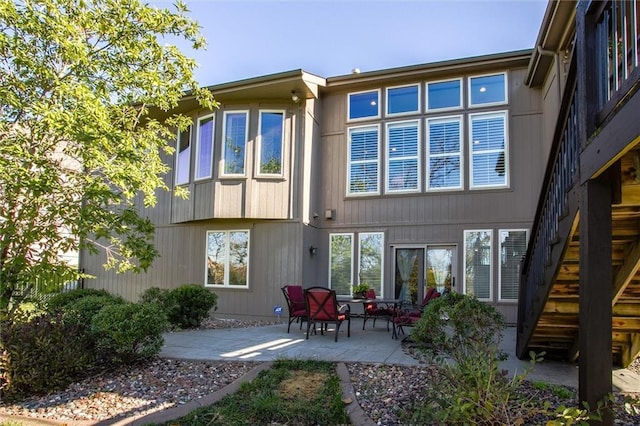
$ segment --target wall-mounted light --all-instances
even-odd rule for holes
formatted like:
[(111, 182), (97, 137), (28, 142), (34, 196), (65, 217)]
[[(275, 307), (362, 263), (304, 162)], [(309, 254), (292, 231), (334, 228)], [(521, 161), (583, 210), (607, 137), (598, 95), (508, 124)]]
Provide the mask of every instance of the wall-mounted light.
[(325, 219), (328, 220), (334, 220), (335, 210), (331, 209), (325, 209)]
[(291, 98), (294, 103), (298, 103), (300, 99), (298, 95), (296, 94), (295, 90), (292, 90), (291, 93)]
[(309, 252), (311, 256), (316, 255), (317, 253), (318, 248), (312, 245), (310, 246), (309, 247)]

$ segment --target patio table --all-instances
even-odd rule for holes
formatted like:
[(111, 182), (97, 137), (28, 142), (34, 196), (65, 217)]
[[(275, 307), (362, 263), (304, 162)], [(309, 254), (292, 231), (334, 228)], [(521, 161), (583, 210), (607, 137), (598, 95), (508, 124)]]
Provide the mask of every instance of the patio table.
[[(337, 299), (338, 303), (344, 303), (348, 304), (355, 303), (363, 303), (364, 321), (366, 321), (367, 315), (366, 305), (370, 303), (393, 305), (394, 316), (399, 310), (400, 305), (403, 301), (403, 299), (379, 298), (358, 298), (350, 296), (338, 296)], [(393, 332), (391, 337), (395, 339), (397, 334), (395, 326), (395, 323), (392, 319)]]

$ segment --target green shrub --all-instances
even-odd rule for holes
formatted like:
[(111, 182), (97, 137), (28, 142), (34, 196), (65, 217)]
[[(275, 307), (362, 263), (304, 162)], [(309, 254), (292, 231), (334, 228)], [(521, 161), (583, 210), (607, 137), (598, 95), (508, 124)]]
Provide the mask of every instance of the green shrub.
[(76, 324), (89, 330), (93, 316), (94, 316), (104, 307), (109, 305), (126, 303), (122, 298), (106, 295), (90, 295), (72, 301), (68, 303), (61, 308), (63, 315), (64, 321), (71, 324)]
[(154, 303), (163, 306), (165, 305), (167, 297), (169, 293), (169, 290), (156, 287), (151, 287), (143, 292), (140, 296), (139, 303)]
[(113, 296), (105, 290), (89, 289), (76, 289), (60, 293), (59, 293), (48, 300), (47, 307), (49, 312), (54, 313), (61, 312), (66, 305), (79, 299), (89, 296), (103, 296), (117, 298), (119, 296)]
[(158, 354), (163, 344), (162, 334), (168, 325), (164, 311), (158, 305), (146, 303), (142, 304), (125, 303), (123, 304), (114, 304), (103, 307), (93, 318), (91, 324), (92, 335), (95, 336), (97, 350), (111, 362), (127, 364), (148, 359)]
[(168, 319), (172, 326), (180, 328), (193, 328), (199, 326), (204, 319), (208, 316), (210, 311), (217, 309), (217, 295), (201, 285), (195, 284), (186, 284), (169, 291), (166, 294), (160, 293), (157, 298), (161, 300)]
[(37, 317), (28, 322), (4, 325), (0, 333), (0, 394), (9, 399), (35, 394), (43, 394), (62, 388), (84, 376), (92, 364), (91, 343), (78, 325), (64, 323), (61, 316), (46, 315)]

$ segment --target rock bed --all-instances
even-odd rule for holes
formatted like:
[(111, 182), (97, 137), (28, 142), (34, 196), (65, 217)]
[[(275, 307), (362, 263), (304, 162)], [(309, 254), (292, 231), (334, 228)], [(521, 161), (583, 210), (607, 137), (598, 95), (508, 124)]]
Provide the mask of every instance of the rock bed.
[[(203, 361), (189, 361), (166, 359), (158, 359), (144, 366), (129, 366), (105, 373), (71, 385), (65, 390), (43, 397), (25, 400), (9, 405), (0, 404), (0, 415), (14, 415), (66, 421), (78, 421), (115, 419), (147, 413), (182, 404), (209, 394), (224, 387), (243, 375), (258, 364), (251, 362)], [(350, 363), (347, 366), (358, 402), (366, 414), (379, 425), (401, 425), (398, 414), (401, 410), (409, 410), (417, 403), (433, 394), (433, 386), (438, 380), (437, 368), (424, 364), (415, 367)], [(526, 383), (520, 393), (539, 401), (548, 400), (554, 407), (564, 404), (574, 405), (576, 398), (568, 401), (559, 399), (550, 391), (541, 391)], [(206, 321), (200, 328), (250, 327), (273, 324), (267, 321), (228, 320), (212, 319)], [(640, 424), (640, 415), (633, 416), (619, 409), (616, 413), (616, 424), (627, 425)], [(413, 348), (404, 347), (411, 356), (418, 356)]]

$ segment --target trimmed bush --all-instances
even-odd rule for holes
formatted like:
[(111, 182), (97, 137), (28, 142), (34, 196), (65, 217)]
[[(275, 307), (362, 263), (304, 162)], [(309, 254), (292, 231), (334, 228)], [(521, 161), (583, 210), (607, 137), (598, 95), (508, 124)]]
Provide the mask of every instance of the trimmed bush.
[(30, 322), (17, 323), (10, 325), (4, 324), (0, 333), (0, 393), (3, 397), (12, 399), (35, 394), (43, 394), (62, 388), (84, 376), (92, 364), (91, 343), (78, 325), (63, 323), (61, 315), (55, 316), (47, 315), (34, 318)]
[(162, 335), (168, 325), (164, 311), (158, 305), (146, 303), (141, 304), (126, 303), (104, 306), (93, 318), (91, 324), (91, 331), (95, 339), (97, 350), (106, 359), (117, 364), (126, 364), (146, 360), (158, 354), (164, 341)]
[(103, 307), (115, 304), (122, 304), (126, 302), (121, 298), (119, 298), (109, 295), (90, 295), (88, 296), (73, 300), (62, 307), (63, 318), (66, 323), (75, 324), (87, 329), (88, 331), (90, 328), (92, 319)]
[(154, 287), (148, 289), (141, 295), (140, 299), (142, 303), (152, 303), (162, 307), (165, 312), (172, 327), (185, 329), (198, 327), (204, 319), (208, 317), (210, 310), (217, 310), (217, 295), (209, 290), (198, 284), (186, 284), (171, 290)]
[(122, 301), (123, 299), (118, 296), (112, 295), (105, 290), (87, 289), (76, 289), (69, 291), (59, 293), (52, 297), (47, 303), (47, 308), (50, 313), (54, 313), (61, 312), (65, 306), (79, 299), (90, 296), (101, 296), (110, 297)]

